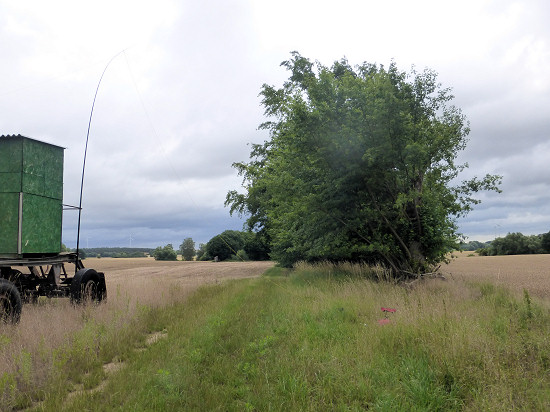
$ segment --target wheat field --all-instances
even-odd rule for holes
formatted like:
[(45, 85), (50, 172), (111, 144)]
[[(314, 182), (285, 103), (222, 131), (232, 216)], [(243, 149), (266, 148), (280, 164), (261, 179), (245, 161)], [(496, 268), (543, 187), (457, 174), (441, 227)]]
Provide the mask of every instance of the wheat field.
[(478, 256), (469, 252), (454, 252), (450, 264), (443, 264), (440, 270), (449, 280), (456, 279), (471, 281), (489, 282), (504, 286), (521, 293), (526, 289), (530, 295), (545, 299), (550, 298), (550, 254), (530, 255), (492, 256)]

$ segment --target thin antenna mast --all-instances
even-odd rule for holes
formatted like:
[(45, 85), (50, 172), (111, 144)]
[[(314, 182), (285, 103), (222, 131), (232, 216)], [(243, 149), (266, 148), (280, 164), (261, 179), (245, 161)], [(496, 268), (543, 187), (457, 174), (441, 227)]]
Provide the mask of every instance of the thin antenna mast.
[[(78, 209), (79, 211), (78, 215), (77, 234), (76, 259), (78, 263), (80, 248), (79, 249), (80, 238), (80, 234), (81, 218), (82, 208), (83, 190), (86, 160), (90, 129), (95, 103), (102, 80), (105, 73), (112, 61), (126, 50), (126, 48), (111, 58), (105, 67), (99, 80), (95, 93), (91, 109), (87, 131), (83, 163), (81, 180), (80, 195), (79, 205)], [(78, 269), (78, 264), (75, 264), (75, 273)]]

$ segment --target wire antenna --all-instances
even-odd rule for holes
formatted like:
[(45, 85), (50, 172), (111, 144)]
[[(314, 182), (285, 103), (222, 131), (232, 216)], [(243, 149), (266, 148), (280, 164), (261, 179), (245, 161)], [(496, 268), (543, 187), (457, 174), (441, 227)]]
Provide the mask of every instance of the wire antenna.
[[(80, 240), (80, 232), (81, 220), (82, 208), (83, 190), (85, 171), (87, 151), (92, 118), (95, 104), (98, 93), (102, 80), (107, 69), (113, 60), (121, 54), (125, 52), (126, 48), (112, 57), (107, 64), (104, 69), (102, 73), (97, 86), (92, 104), (87, 131), (86, 139), (83, 162), (81, 181), (80, 192), (79, 204), (78, 208), (79, 212), (78, 214), (77, 233), (76, 258), (78, 263), (80, 250), (79, 246)], [(77, 269), (79, 265), (75, 265), (75, 272)]]

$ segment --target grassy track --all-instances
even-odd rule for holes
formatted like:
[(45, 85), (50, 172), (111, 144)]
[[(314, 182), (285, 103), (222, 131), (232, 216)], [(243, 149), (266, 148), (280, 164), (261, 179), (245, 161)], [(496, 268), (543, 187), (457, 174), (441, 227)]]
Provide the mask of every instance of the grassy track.
[[(123, 369), (111, 376), (101, 391), (74, 396), (69, 399), (46, 402), (41, 406), (48, 410), (256, 410), (260, 411), (299, 410), (388, 410), (550, 410), (550, 314), (545, 304), (534, 302), (526, 292), (522, 298), (516, 298), (505, 289), (486, 284), (474, 285), (458, 282), (430, 281), (411, 290), (398, 286), (346, 277), (330, 267), (303, 268), (288, 277), (277, 268), (259, 279), (240, 280), (203, 288), (185, 303), (149, 313), (150, 327), (167, 330), (167, 336), (145, 350), (128, 355)], [(379, 325), (382, 306), (396, 307), (388, 325)]]

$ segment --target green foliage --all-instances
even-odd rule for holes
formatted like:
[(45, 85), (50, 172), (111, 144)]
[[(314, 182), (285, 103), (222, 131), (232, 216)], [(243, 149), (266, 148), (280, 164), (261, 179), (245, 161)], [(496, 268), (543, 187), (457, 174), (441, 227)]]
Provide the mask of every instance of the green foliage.
[(101, 257), (130, 258), (141, 257), (145, 257), (152, 253), (153, 249), (151, 248), (120, 247), (100, 247), (96, 248), (86, 248), (80, 249), (89, 255), (94, 256), (101, 255)]
[(476, 251), (480, 249), (485, 248), (489, 246), (491, 242), (469, 241), (471, 242), (461, 244), (460, 246), (460, 250), (467, 251)]
[(527, 236), (519, 232), (515, 233), (509, 233), (504, 237), (495, 239), (491, 244), (488, 250), (489, 255), (506, 255), (529, 254), (534, 254), (543, 253), (543, 249), (541, 243), (541, 235), (535, 235)]
[(242, 250), (237, 251), (236, 258), (236, 260), (241, 261), (246, 261), (250, 260), (249, 256), (248, 255), (244, 249), (240, 249)]
[(195, 243), (192, 238), (188, 237), (188, 238), (184, 239), (183, 243), (180, 245), (179, 249), (182, 256), (182, 260), (187, 261), (192, 261), (196, 253), (195, 248)]
[(488, 256), (490, 255), (489, 250), (488, 248), (481, 248), (476, 250), (479, 256)]
[(259, 261), (269, 260), (270, 258), (269, 254), (270, 252), (268, 241), (263, 233), (250, 231), (243, 233), (245, 241), (244, 246), (244, 250), (250, 260)]
[(173, 261), (177, 260), (177, 252), (173, 249), (173, 245), (171, 244), (167, 244), (166, 246), (162, 247), (160, 246), (155, 249), (152, 254), (155, 259), (156, 260), (169, 261)]
[(203, 245), (203, 250), (199, 250), (197, 256), (197, 260), (209, 260), (213, 259), (217, 256), (220, 261), (232, 258), (239, 260), (248, 260), (261, 261), (270, 259), (270, 249), (264, 234), (262, 233), (250, 231), (244, 232), (231, 230), (227, 230), (211, 239), (206, 245)]
[(334, 63), (332, 67), (315, 64), (295, 52), (290, 60), (282, 63), (291, 74), (281, 89), (264, 85), (261, 94), (266, 116), (273, 118), (259, 127), (270, 131), (271, 139), (262, 145), (253, 145), (249, 163), (233, 164), (243, 178), (244, 194), (233, 190), (227, 194), (226, 203), (233, 213), (248, 214), (248, 228), (258, 232), (270, 246), (272, 258), (285, 266), (301, 260), (314, 261), (322, 260), (382, 262), (398, 275), (411, 275), (429, 270), (444, 259), (447, 252), (457, 246), (456, 218), (464, 215), (479, 201), (471, 196), (481, 190), (498, 190), (499, 175), (465, 181), (457, 186), (451, 185), (466, 166), (454, 164), (458, 153), (465, 148), (469, 125), (460, 110), (447, 104), (452, 98), (448, 89), (442, 89), (433, 71), (403, 73), (392, 63), (388, 68), (366, 63), (353, 69), (345, 59)]
[(541, 235), (541, 248), (544, 253), (550, 253), (550, 231)]
[(514, 233), (509, 233), (504, 237), (499, 237), (492, 241), (485, 242), (471, 241), (460, 246), (460, 250), (471, 251), (475, 250), (480, 256), (505, 255), (530, 254), (550, 253), (550, 232), (536, 235), (524, 235), (518, 231)]
[(243, 233), (235, 230), (227, 230), (215, 236), (206, 243), (206, 253), (209, 258), (213, 260), (216, 256), (221, 261), (229, 259), (232, 255), (236, 255), (238, 250), (243, 249), (245, 242)]
[(111, 257), (116, 258), (133, 258), (146, 257), (145, 253), (143, 252), (135, 251), (137, 252), (130, 252), (120, 251), (122, 252), (117, 252), (113, 253)]
[(200, 242), (198, 250), (196, 252), (196, 258), (198, 261), (209, 260), (209, 258), (206, 249), (206, 244)]

